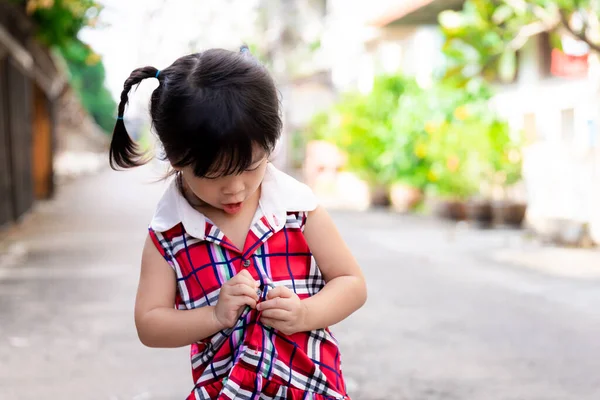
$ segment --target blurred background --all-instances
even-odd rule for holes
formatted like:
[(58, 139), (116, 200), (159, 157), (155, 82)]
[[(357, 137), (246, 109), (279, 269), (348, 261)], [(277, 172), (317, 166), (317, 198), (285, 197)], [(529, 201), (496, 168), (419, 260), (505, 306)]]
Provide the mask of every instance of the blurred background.
[[(153, 210), (165, 186), (163, 161), (156, 161), (136, 170), (117, 173), (108, 169), (107, 148), (123, 83), (133, 69), (147, 64), (162, 70), (182, 55), (216, 46), (236, 50), (244, 43), (272, 72), (281, 91), (285, 128), (272, 162), (310, 185), (329, 210), (367, 275), (370, 297), (366, 306), (334, 329), (341, 344), (348, 389), (353, 399), (551, 399), (598, 400), (600, 396), (600, 239), (600, 3), (594, 0), (144, 0), (0, 0), (0, 399), (183, 399), (193, 387), (187, 351), (146, 349), (138, 342), (133, 321), (133, 307), (142, 245)], [(148, 119), (148, 98), (158, 83), (151, 78), (131, 94), (124, 120), (131, 135), (150, 153), (158, 148)]]

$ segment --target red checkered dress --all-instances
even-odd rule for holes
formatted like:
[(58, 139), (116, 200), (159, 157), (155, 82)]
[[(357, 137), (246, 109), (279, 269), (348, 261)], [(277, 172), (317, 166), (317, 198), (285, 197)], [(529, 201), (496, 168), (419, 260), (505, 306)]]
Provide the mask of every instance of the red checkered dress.
[[(324, 281), (311, 253), (303, 234), (307, 213), (316, 207), (315, 198), (307, 187), (269, 165), (262, 186), (260, 204), (243, 249), (237, 249), (213, 223), (191, 207), (179, 192), (174, 182), (169, 186), (159, 204), (149, 230), (153, 242), (176, 273), (178, 285), (176, 306), (180, 311), (217, 304), (221, 285), (243, 269), (247, 269), (255, 279), (261, 282), (261, 300), (264, 300), (269, 289), (284, 284), (302, 299), (312, 296), (322, 289)], [(342, 374), (339, 347), (328, 328), (288, 336), (260, 323), (260, 312), (247, 307), (233, 328), (224, 330), (191, 346), (192, 375), (196, 385), (187, 399), (348, 399)]]

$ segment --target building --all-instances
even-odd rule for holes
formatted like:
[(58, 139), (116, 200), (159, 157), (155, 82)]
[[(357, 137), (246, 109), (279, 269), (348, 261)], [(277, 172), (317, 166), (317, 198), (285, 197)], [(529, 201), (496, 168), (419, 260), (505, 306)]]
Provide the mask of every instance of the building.
[[(589, 53), (586, 46), (567, 35), (562, 37), (564, 53), (552, 49), (547, 33), (543, 33), (530, 38), (518, 55), (518, 66), (515, 81), (507, 84), (496, 84), (497, 93), (491, 105), (509, 121), (513, 128), (524, 131), (529, 143), (524, 152), (524, 176), (529, 224), (540, 233), (561, 240), (576, 241), (586, 234), (590, 234), (596, 242), (600, 242), (600, 168), (600, 135), (598, 125), (600, 106), (600, 74), (596, 57)], [(437, 20), (438, 14), (446, 9), (460, 10), (465, 0), (397, 0), (370, 4), (377, 10), (372, 18), (363, 25), (354, 25), (352, 35), (360, 34), (362, 45), (353, 56), (355, 64), (334, 65), (333, 76), (345, 75), (344, 85), (369, 91), (369, 84), (377, 74), (398, 71), (415, 76), (421, 86), (427, 86), (443, 61), (441, 50), (443, 39)], [(350, 34), (350, 27), (336, 31), (337, 38)]]
[(49, 49), (39, 44), (34, 38), (35, 26), (20, 8), (8, 2), (0, 0), (0, 231), (20, 220), (32, 209), (36, 200), (50, 199), (55, 191), (57, 177), (62, 176), (62, 170), (67, 163), (72, 170), (72, 163), (57, 162), (63, 154), (78, 152), (106, 152), (108, 139), (84, 110), (67, 82), (65, 68)]
[(8, 225), (20, 219), (32, 206), (35, 199), (42, 199), (50, 197), (54, 191), (53, 170), (53, 159), (56, 118), (56, 102), (65, 84), (50, 52), (31, 40), (34, 28), (29, 20), (17, 8), (0, 1), (0, 227)]

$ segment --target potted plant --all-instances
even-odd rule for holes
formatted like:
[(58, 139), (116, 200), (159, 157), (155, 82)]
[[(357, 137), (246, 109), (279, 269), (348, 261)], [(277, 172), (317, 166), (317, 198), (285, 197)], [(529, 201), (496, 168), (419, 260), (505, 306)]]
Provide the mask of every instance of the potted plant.
[(510, 130), (507, 122), (501, 120), (489, 106), (490, 91), (485, 84), (473, 82), (463, 90), (459, 90), (451, 84), (442, 82), (434, 90), (436, 109), (443, 110), (443, 116), (434, 129), (430, 129), (426, 144), (431, 168), (431, 181), (428, 186), (430, 190), (438, 199), (436, 208), (439, 214), (454, 219), (466, 218), (478, 226), (487, 227), (492, 225), (494, 218), (494, 211), (490, 198), (490, 193), (481, 193), (484, 186), (492, 187), (498, 177), (504, 177), (503, 183), (517, 181), (520, 170), (515, 161), (515, 148), (518, 148), (518, 141)]
[(423, 202), (425, 190), (429, 181), (431, 162), (428, 152), (428, 142), (431, 131), (437, 129), (436, 120), (440, 119), (439, 111), (432, 102), (430, 93), (416, 85), (408, 86), (399, 100), (390, 122), (391, 127), (386, 148), (380, 159), (385, 162), (387, 169), (383, 169), (384, 175), (390, 182), (390, 197), (392, 208), (399, 212), (407, 212), (415, 209), (415, 207)]
[(346, 93), (341, 99), (328, 113), (320, 115), (314, 119), (312, 130), (316, 134), (312, 137), (332, 142), (345, 153), (347, 161), (346, 168), (368, 183), (371, 189), (372, 206), (386, 206), (390, 204), (389, 189), (394, 177), (393, 170), (393, 157), (389, 157), (391, 144), (394, 140), (394, 134), (392, 126), (392, 117), (398, 107), (398, 100), (408, 88), (414, 85), (414, 80), (405, 78), (399, 75), (377, 76), (372, 90), (369, 94), (353, 93)]
[(494, 215), (491, 201), (487, 199), (478, 197), (469, 200), (466, 206), (467, 219), (472, 222), (477, 226), (483, 228), (488, 228), (492, 226), (494, 221)]
[(423, 192), (414, 185), (406, 184), (402, 182), (395, 182), (390, 187), (390, 202), (393, 210), (400, 213), (406, 213), (414, 209), (423, 199)]
[[(479, 129), (484, 142), (480, 144), (478, 150), (482, 157), (481, 162), (482, 185), (479, 195), (471, 199), (467, 206), (468, 219), (478, 227), (489, 228), (497, 221), (493, 199), (494, 189), (507, 181), (507, 172), (512, 174), (517, 171), (510, 170), (512, 164), (507, 162), (507, 153), (513, 149), (515, 144), (511, 136), (508, 123), (499, 119), (489, 108), (485, 103), (478, 103), (475, 108), (478, 108), (477, 115), (477, 122), (481, 125)], [(511, 182), (518, 178), (511, 176)]]
[(494, 218), (496, 223), (517, 228), (521, 227), (526, 214), (527, 206), (525, 203), (515, 202), (508, 200), (501, 200), (493, 203)]
[(516, 131), (511, 132), (507, 125), (496, 124), (492, 142), (494, 146), (494, 151), (490, 158), (494, 169), (492, 180), (492, 184), (499, 189), (498, 192), (502, 194), (500, 199), (493, 203), (494, 218), (497, 224), (519, 227), (521, 226), (525, 216), (527, 206), (525, 202), (516, 200), (519, 196), (511, 195), (511, 193), (518, 185), (522, 178), (522, 156), (521, 152), (522, 140), (522, 132)]
[(430, 129), (425, 143), (429, 166), (427, 190), (433, 210), (437, 215), (454, 220), (464, 220), (468, 217), (467, 200), (478, 193), (482, 177), (482, 171), (485, 166), (485, 153), (486, 141), (481, 134), (483, 127), (480, 121), (467, 106), (461, 102), (466, 101), (455, 91), (441, 87), (434, 93), (439, 104), (438, 108), (444, 111), (443, 120), (435, 125), (436, 129)]

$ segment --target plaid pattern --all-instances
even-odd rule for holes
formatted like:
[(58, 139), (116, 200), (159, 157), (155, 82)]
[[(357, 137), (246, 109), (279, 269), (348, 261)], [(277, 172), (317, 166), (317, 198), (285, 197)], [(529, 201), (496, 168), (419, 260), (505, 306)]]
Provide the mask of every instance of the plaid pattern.
[[(192, 400), (215, 399), (348, 399), (342, 374), (338, 344), (328, 329), (297, 333), (287, 336), (261, 323), (259, 311), (247, 307), (233, 328), (225, 330), (191, 346), (192, 373), (195, 386), (188, 398)], [(288, 212), (285, 224), (279, 231), (270, 225), (265, 215), (252, 226), (242, 250), (237, 249), (218, 228), (207, 219), (204, 240), (197, 239), (187, 233), (181, 223), (164, 232), (149, 230), (153, 242), (177, 274), (178, 287), (176, 305), (177, 309), (184, 310), (216, 304), (221, 285), (245, 267), (261, 283), (261, 300), (265, 298), (270, 287), (285, 285), (303, 299), (318, 293), (324, 285), (324, 281), (305, 240), (303, 233), (307, 212)], [(244, 266), (248, 259), (251, 265)]]

